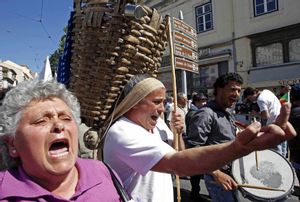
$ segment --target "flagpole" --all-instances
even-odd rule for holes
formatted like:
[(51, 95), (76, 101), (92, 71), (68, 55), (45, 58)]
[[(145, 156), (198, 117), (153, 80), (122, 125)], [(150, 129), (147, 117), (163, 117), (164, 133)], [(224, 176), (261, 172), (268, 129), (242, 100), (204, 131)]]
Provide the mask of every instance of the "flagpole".
[[(172, 74), (172, 85), (173, 89), (174, 105), (174, 110), (176, 113), (177, 103), (177, 94), (176, 81), (176, 77), (174, 59), (173, 40), (172, 34), (171, 21), (170, 17), (171, 16), (167, 15), (167, 28), (169, 44), (170, 51), (170, 55)], [(177, 197), (177, 201), (179, 202), (181, 201), (180, 188), (180, 182), (179, 177), (180, 176), (176, 175), (176, 179)], [(175, 150), (178, 151), (179, 147), (179, 136), (176, 130), (173, 131), (174, 136), (174, 140)]]

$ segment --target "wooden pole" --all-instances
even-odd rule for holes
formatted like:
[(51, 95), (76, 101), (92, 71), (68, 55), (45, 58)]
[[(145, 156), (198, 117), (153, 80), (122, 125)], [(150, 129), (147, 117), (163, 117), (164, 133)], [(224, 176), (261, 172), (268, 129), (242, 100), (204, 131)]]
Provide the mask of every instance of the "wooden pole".
[[(168, 31), (167, 29), (168, 34), (169, 46), (170, 53), (170, 57), (172, 73), (172, 85), (173, 89), (174, 105), (174, 110), (176, 113), (177, 103), (177, 94), (176, 81), (176, 77), (174, 59), (173, 40), (171, 22), (171, 18), (168, 14), (167, 17), (167, 25)], [(176, 179), (177, 197), (177, 201), (179, 202), (181, 201), (180, 186), (180, 182), (179, 177), (180, 176), (176, 175)], [(179, 136), (176, 130), (173, 131), (174, 136), (174, 140), (175, 150), (178, 151), (179, 147)]]

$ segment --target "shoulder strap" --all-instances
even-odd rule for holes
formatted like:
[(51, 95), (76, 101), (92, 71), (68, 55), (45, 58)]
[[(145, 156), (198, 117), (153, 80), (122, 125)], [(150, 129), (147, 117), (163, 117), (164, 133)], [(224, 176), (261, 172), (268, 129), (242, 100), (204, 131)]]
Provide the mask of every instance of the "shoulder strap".
[(115, 175), (110, 166), (104, 162), (103, 162), (106, 167), (107, 167), (109, 171), (114, 185), (119, 195), (123, 202), (126, 202), (131, 201), (131, 198), (126, 191), (119, 181), (117, 177)]

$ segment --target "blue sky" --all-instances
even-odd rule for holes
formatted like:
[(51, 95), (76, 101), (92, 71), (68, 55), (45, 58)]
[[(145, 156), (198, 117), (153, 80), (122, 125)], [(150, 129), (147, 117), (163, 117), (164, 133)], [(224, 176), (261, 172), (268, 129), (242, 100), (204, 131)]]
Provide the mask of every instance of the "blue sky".
[(6, 60), (10, 60), (18, 64), (24, 64), (29, 66), (32, 71), (36, 72), (40, 72), (44, 65), (44, 61), (48, 55), (52, 54), (58, 47), (59, 42), (64, 33), (63, 29), (67, 24), (70, 14), (73, 9), (73, 0), (0, 0), (0, 60), (4, 61)]

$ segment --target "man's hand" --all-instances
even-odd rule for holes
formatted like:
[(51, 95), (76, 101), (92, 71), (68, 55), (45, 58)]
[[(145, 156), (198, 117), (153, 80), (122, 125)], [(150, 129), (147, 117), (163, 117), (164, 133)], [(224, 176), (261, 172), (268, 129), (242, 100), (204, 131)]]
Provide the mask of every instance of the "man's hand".
[(291, 139), (295, 137), (297, 133), (296, 132), (294, 128), (288, 120), (289, 120), (289, 118), (291, 110), (291, 104), (287, 103), (283, 104), (285, 105), (282, 105), (280, 114), (277, 118), (275, 122), (275, 124), (282, 128), (284, 131), (288, 139)]
[(245, 151), (250, 152), (257, 150), (261, 150), (268, 149), (274, 147), (283, 141), (288, 140), (296, 136), (296, 132), (292, 125), (288, 121), (291, 107), (289, 103), (282, 106), (280, 114), (277, 118), (274, 124), (266, 125), (268, 126), (261, 127), (260, 123), (256, 122), (247, 127), (245, 130), (237, 134), (236, 143), (244, 149)]
[(232, 177), (219, 170), (215, 170), (217, 171), (212, 172), (212, 176), (213, 176), (216, 183), (220, 185), (225, 189), (223, 190), (229, 191), (227, 190), (237, 189), (238, 187), (237, 183), (232, 178)]

